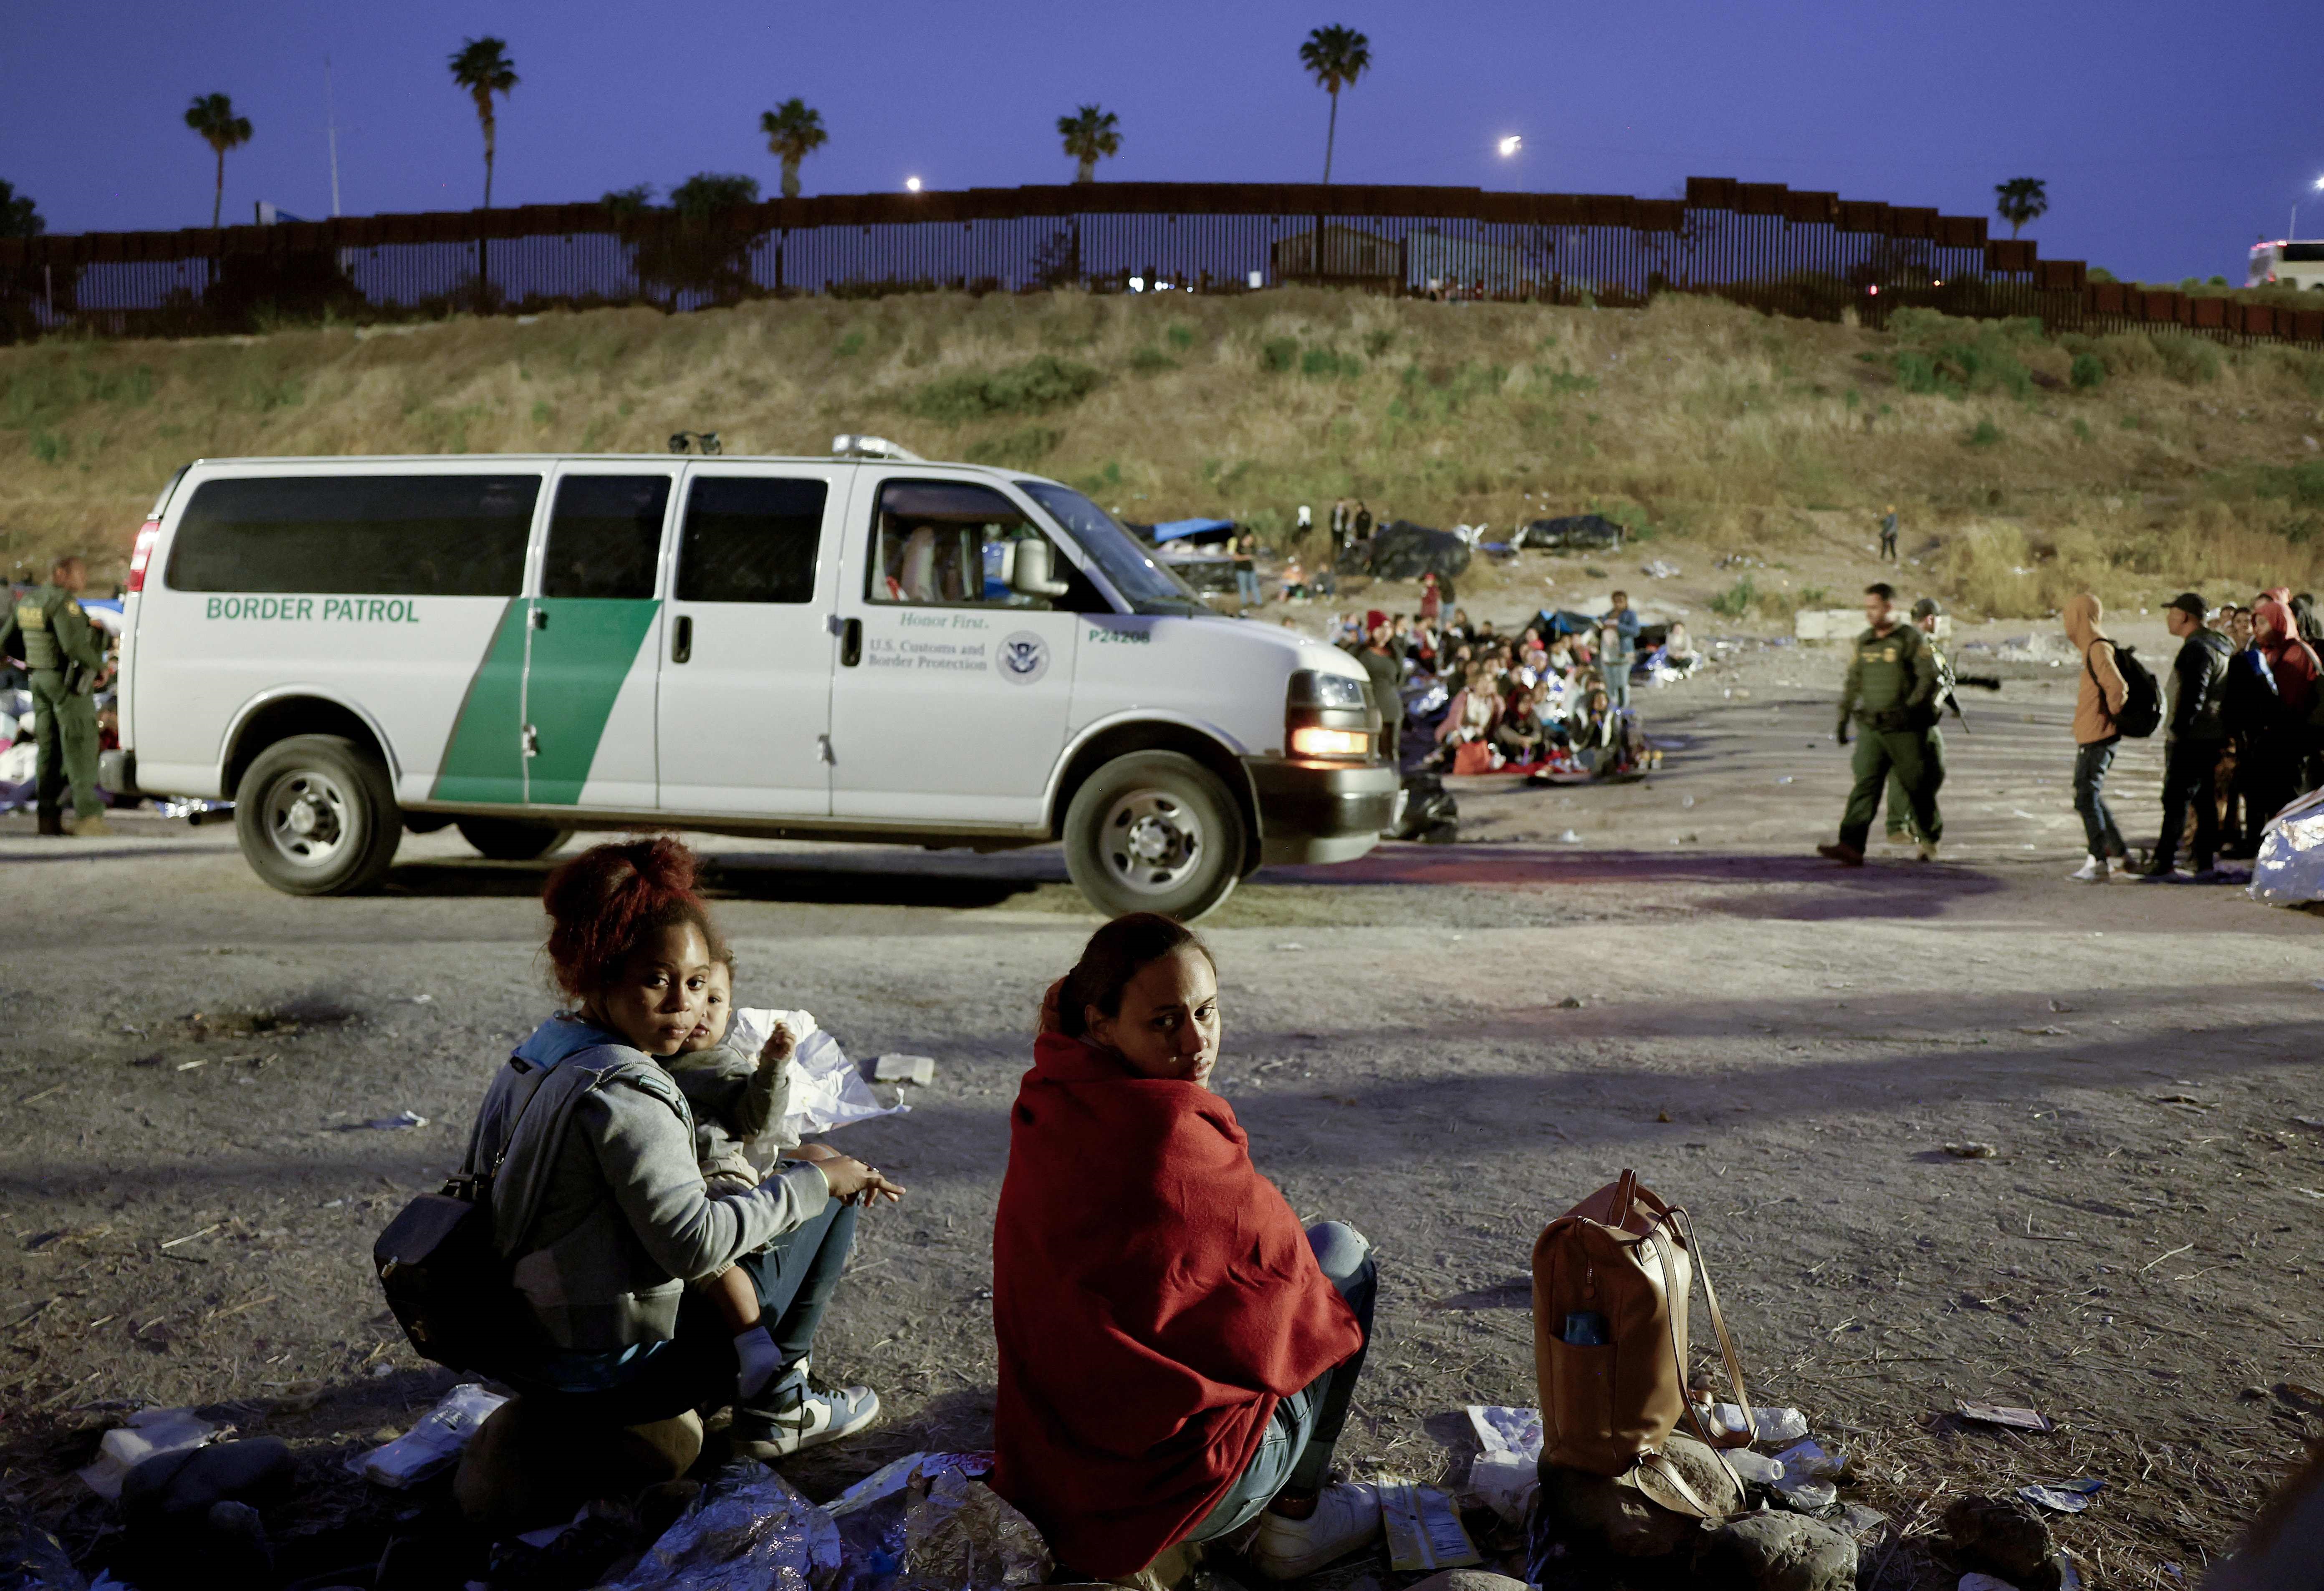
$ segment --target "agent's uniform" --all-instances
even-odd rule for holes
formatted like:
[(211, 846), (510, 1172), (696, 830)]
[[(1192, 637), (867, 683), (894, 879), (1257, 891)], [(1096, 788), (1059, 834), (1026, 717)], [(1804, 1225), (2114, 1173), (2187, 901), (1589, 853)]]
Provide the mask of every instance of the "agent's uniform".
[(77, 817), (83, 821), (100, 815), (104, 807), (96, 785), (99, 734), (91, 691), (105, 665), (95, 627), (71, 594), (55, 584), (45, 584), (24, 593), (13, 612), (29, 676), (38, 750), (37, 812), (42, 832), (59, 830), (60, 799), (69, 783)]
[(1941, 841), (1943, 827), (1935, 796), (1943, 777), (1941, 746), (1932, 727), (1938, 677), (1932, 648), (1922, 631), (1900, 621), (1884, 637), (1868, 627), (1855, 643), (1840, 706), (1839, 734), (1845, 740), (1851, 720), (1860, 728), (1852, 764), (1856, 780), (1840, 828), (1840, 844), (1861, 852), (1892, 769), (1902, 783), (1913, 828), (1930, 847)]
[[(1925, 756), (1933, 773), (1930, 796), (1933, 804), (1935, 787), (1941, 785), (1944, 777), (1943, 745), (1941, 728), (1945, 704), (1952, 700), (1957, 685), (1950, 662), (1932, 639), (1918, 630), (1936, 671), (1937, 685), (1923, 716), (1927, 723)], [(1884, 813), (1884, 825), (1889, 838), (1937, 838), (1914, 834), (1908, 822), (1911, 797), (1900, 768), (1892, 767), (1887, 786), (1887, 799)]]

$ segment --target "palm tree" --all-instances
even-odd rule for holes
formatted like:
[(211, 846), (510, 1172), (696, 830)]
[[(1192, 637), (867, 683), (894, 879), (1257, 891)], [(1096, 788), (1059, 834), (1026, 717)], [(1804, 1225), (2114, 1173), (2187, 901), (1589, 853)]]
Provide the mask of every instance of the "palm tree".
[(803, 159), (827, 143), (828, 135), (818, 111), (807, 106), (802, 98), (795, 96), (774, 109), (761, 114), (759, 126), (767, 138), (769, 149), (781, 162), (781, 194), (788, 199), (799, 195), (798, 168)]
[(1093, 182), (1096, 161), (1117, 154), (1120, 146), (1118, 116), (1093, 105), (1084, 105), (1074, 115), (1059, 117), (1056, 125), (1063, 139), (1064, 152), (1079, 161), (1075, 182), (1081, 183)]
[(213, 230), (218, 226), (221, 214), (225, 158), (229, 150), (247, 143), (254, 134), (251, 121), (235, 114), (229, 96), (220, 93), (194, 97), (184, 115), (185, 124), (203, 138), (217, 154), (217, 175), (212, 223)]
[(474, 101), (484, 137), (485, 174), (484, 207), (490, 207), (496, 142), (496, 119), (492, 97), (496, 93), (505, 97), (520, 81), (506, 51), (506, 41), (494, 36), (466, 40), (463, 49), (450, 56), (447, 63), (456, 87), (468, 91)]
[(1298, 51), (1302, 64), (1332, 98), (1323, 182), (1329, 184), (1336, 129), (1337, 97), (1342, 87), (1351, 87), (1371, 64), (1368, 37), (1345, 26), (1336, 25), (1314, 29)]
[(2022, 177), (1996, 185), (1997, 215), (2011, 225), (2013, 239), (2016, 237), (2022, 225), (2040, 218), (2048, 210), (2045, 182), (2040, 179)]

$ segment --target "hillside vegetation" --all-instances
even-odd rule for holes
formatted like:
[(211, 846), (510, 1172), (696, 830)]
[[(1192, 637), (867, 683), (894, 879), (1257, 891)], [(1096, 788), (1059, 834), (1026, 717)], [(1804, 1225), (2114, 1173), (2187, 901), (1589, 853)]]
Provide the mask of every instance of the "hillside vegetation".
[(2044, 338), (2034, 322), (1972, 322), (1905, 311), (1887, 332), (1766, 317), (1716, 301), (1670, 296), (1638, 312), (1393, 300), (1351, 292), (1291, 290), (1242, 297), (923, 296), (763, 303), (678, 317), (636, 308), (383, 328), (292, 328), (261, 336), (170, 343), (51, 342), (0, 351), (0, 548), (21, 576), (62, 547), (87, 548), (106, 575), (118, 575), (139, 516), (173, 468), (200, 455), (663, 449), (676, 429), (717, 430), (730, 453), (824, 454), (836, 431), (879, 432), (926, 454), (1022, 466), (1080, 484), (1131, 520), (1228, 514), (1286, 541), (1295, 504), (1361, 495), (1378, 515), (1445, 526), (1598, 509), (1699, 555), (1780, 552), (1841, 536), (1861, 541), (1885, 503), (1899, 505), (1909, 550), (1971, 612), (2035, 615), (2086, 585), (2117, 602), (2144, 602), (2193, 584), (2220, 595), (2324, 582), (2324, 356), (2273, 346), (2237, 350), (2177, 336)]

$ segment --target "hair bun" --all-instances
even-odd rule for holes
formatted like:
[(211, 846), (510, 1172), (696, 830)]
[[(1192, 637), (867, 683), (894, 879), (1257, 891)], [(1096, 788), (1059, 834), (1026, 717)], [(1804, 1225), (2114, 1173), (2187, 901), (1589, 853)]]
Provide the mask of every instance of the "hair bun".
[(695, 893), (699, 869), (695, 852), (673, 838), (664, 836), (649, 840), (628, 842), (615, 848), (648, 886), (677, 896)]

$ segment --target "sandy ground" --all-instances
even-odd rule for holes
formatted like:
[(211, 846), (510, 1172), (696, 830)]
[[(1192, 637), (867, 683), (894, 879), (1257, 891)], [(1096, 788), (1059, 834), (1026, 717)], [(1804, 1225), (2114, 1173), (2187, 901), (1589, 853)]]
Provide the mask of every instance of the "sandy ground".
[[(1669, 759), (1648, 782), (1543, 792), (1470, 781), (1459, 846), (1388, 846), (1358, 864), (1258, 874), (1204, 927), (1221, 961), (1229, 1033), (1220, 1083), (1302, 1215), (1351, 1219), (1377, 1243), (1385, 1267), (1379, 1332), (1342, 1456), (1351, 1469), (1460, 1477), (1471, 1453), (1462, 1405), (1534, 1401), (1526, 1263), (1538, 1227), (1626, 1167), (1693, 1212), (1760, 1399), (1800, 1406), (1857, 1459), (1858, 1496), (1911, 1531), (1877, 1584), (1947, 1586), (1927, 1534), (1951, 1495), (2089, 1476), (2106, 1481), (2094, 1508), (2057, 1526), (2098, 1586), (2177, 1585), (2225, 1547), (2324, 1413), (2324, 1332), (2314, 1306), (2324, 1153), (2317, 919), (2255, 905), (2234, 888), (2063, 883), (2082, 847), (2069, 804), (2070, 671), (2024, 670), (1950, 739), (1947, 860), (1839, 870), (1810, 853), (1836, 823), (1848, 773), (1830, 732), (1838, 652), (1779, 647), (1638, 699)], [(310, 1455), (303, 1561), (322, 1568), (357, 1534), (358, 1489), (326, 1460), (413, 1418), (450, 1379), (414, 1356), (381, 1309), (367, 1250), (395, 1207), (455, 1164), (476, 1099), (508, 1044), (547, 1011), (535, 867), (481, 862), (451, 833), (410, 840), (382, 895), (296, 901), (258, 885), (226, 831), (128, 818), (114, 841), (37, 841), (26, 818), (0, 821), (10, 919), (0, 1008), (0, 1487), (88, 1549), (105, 1519), (69, 1471), (136, 1403), (198, 1404)], [(977, 1444), (990, 1430), (989, 1222), (1036, 1001), (1093, 925), (1052, 850), (989, 857), (708, 840), (725, 922), (742, 952), (742, 1001), (809, 1007), (860, 1057), (898, 1049), (938, 1058), (911, 1111), (841, 1137), (912, 1185), (909, 1202), (870, 1219), (817, 1365), (882, 1392), (884, 1425), (794, 1467), (815, 1495), (912, 1447)], [(2152, 837), (2159, 748), (2136, 745), (2116, 784), (2126, 829)], [(1963, 1426), (1956, 1398), (2039, 1406), (2058, 1428), (2037, 1437)], [(429, 1125), (392, 1132), (360, 1125), (409, 1108)], [(1386, 1574), (1375, 1557), (1325, 1577), (1343, 1586)], [(1994, 1144), (1998, 1159), (1955, 1160), (1944, 1144)]]

